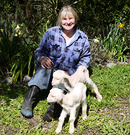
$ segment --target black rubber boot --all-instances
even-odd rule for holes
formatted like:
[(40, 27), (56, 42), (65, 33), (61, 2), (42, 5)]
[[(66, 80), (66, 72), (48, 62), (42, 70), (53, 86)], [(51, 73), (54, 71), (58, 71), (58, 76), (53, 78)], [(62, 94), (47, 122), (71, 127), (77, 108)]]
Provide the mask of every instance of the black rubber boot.
[(50, 107), (48, 108), (46, 112), (42, 117), (43, 121), (51, 122), (53, 120), (51, 119), (58, 118), (59, 117), (61, 112), (62, 108), (59, 104), (55, 103), (50, 103)]
[(25, 96), (25, 98), (22, 104), (22, 106), (21, 113), (24, 117), (29, 118), (33, 117), (33, 108), (34, 104), (38, 101), (38, 96), (40, 92), (40, 89), (36, 86), (32, 86), (29, 90)]

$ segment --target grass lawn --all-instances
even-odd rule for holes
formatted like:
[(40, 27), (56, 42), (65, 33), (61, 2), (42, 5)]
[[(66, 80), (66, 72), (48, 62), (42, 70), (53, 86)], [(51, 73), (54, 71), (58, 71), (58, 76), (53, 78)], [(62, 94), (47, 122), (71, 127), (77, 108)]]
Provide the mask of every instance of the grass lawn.
[[(82, 121), (81, 111), (79, 112), (79, 116), (77, 120), (75, 131), (75, 135), (130, 135), (130, 64), (125, 65), (118, 65), (111, 68), (105, 68), (101, 69), (95, 68), (92, 69), (92, 73), (90, 77), (97, 85), (102, 96), (103, 96), (103, 100), (100, 102), (98, 102), (92, 89), (88, 85), (87, 98), (88, 111), (87, 114), (88, 116), (86, 120)], [(34, 109), (34, 118), (30, 119), (23, 118), (20, 112), (22, 103), (25, 95), (28, 89), (27, 84), (0, 84), (0, 135), (54, 135), (59, 120), (56, 119), (49, 123), (41, 121), (41, 115), (43, 115), (49, 106), (46, 99), (39, 102), (38, 104)], [(67, 118), (62, 130), (61, 135), (69, 135), (69, 122)]]

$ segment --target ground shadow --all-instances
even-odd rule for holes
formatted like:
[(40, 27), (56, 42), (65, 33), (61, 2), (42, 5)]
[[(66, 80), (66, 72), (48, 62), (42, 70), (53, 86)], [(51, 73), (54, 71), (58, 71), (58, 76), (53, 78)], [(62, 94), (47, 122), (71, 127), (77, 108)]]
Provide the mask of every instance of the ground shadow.
[[(7, 105), (9, 105), (11, 100), (9, 99), (15, 99), (20, 96), (22, 97), (26, 97), (25, 96), (27, 92), (30, 88), (27, 84), (28, 83), (20, 83), (14, 84), (2, 83), (4, 84), (0, 84), (0, 98), (1, 98), (5, 100)], [(41, 91), (39, 95), (40, 95), (38, 101), (39, 99), (38, 103), (41, 99), (42, 100), (46, 99), (49, 92), (50, 91), (45, 90), (47, 91)], [(37, 103), (34, 105), (35, 106)]]
[(92, 75), (93, 71), (92, 67), (88, 67), (89, 75), (90, 77)]

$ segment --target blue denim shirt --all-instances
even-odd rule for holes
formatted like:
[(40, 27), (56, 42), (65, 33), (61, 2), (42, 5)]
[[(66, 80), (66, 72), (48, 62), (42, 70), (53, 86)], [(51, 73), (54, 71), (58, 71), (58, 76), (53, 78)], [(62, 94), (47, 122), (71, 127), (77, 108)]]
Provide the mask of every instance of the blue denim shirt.
[(56, 70), (60, 69), (61, 70), (68, 71), (72, 74), (75, 72), (78, 67), (78, 66), (82, 65), (88, 68), (90, 60), (90, 48), (87, 35), (81, 31), (77, 29), (76, 28), (75, 38), (73, 38), (69, 45), (66, 46), (66, 41), (63, 36), (62, 27), (60, 26), (56, 26), (47, 30), (42, 39), (38, 47), (35, 52), (35, 60), (36, 64), (39, 64), (39, 60), (41, 56), (45, 56), (50, 58), (54, 64), (54, 69)]

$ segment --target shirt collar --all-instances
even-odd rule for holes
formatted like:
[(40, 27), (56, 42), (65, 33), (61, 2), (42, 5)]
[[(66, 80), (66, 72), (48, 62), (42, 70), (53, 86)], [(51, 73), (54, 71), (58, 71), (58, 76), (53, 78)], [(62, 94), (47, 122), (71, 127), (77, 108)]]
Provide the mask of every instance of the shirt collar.
[[(78, 30), (76, 26), (75, 27), (76, 31), (75, 35), (75, 39), (78, 39), (79, 37), (83, 38), (80, 31)], [(63, 37), (63, 35), (62, 26), (60, 24), (59, 30), (59, 34), (60, 32)]]

